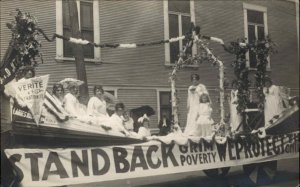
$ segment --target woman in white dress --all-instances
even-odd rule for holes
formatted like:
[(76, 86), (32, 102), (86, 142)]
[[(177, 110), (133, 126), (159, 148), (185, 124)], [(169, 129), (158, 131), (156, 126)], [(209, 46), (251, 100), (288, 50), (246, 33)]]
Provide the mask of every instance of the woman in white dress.
[(116, 131), (124, 133), (127, 136), (131, 135), (130, 134), (126, 128), (124, 126), (124, 119), (123, 115), (125, 110), (125, 105), (122, 103), (117, 103), (115, 106), (115, 111), (110, 118), (110, 123), (113, 130)]
[(106, 102), (104, 98), (104, 91), (102, 87), (102, 86), (97, 85), (95, 86), (94, 87), (94, 96), (92, 96), (89, 100), (87, 108), (87, 114), (93, 118), (93, 121), (95, 124), (107, 126), (107, 127), (111, 128), (110, 125), (110, 121), (109, 116), (107, 113), (107, 106)]
[(200, 78), (198, 74), (192, 74), (191, 77), (192, 84), (188, 89), (187, 109), (188, 112), (187, 117), (187, 122), (186, 127), (184, 133), (187, 134), (192, 134), (196, 127), (196, 119), (198, 111), (199, 105), (199, 100), (200, 96), (204, 93), (208, 94), (208, 92), (205, 86), (204, 85), (199, 83)]
[(67, 112), (71, 115), (70, 116), (76, 117), (82, 119), (87, 115), (84, 105), (81, 104), (77, 98), (79, 96), (79, 92), (78, 85), (75, 84), (77, 83), (71, 84), (73, 83), (69, 83), (68, 87), (69, 93), (67, 93), (64, 97), (64, 107), (66, 111)]
[(212, 110), (211, 105), (208, 94), (202, 94), (200, 97), (200, 102), (197, 113), (196, 122), (196, 128), (195, 128), (193, 133), (188, 135), (201, 136), (203, 136), (204, 137), (212, 135), (212, 126), (214, 123), (213, 119), (211, 117)]
[(88, 115), (91, 115), (97, 117), (101, 117), (103, 116), (108, 117), (107, 111), (106, 108), (106, 102), (104, 98), (104, 91), (102, 87), (97, 85), (95, 86), (94, 87), (94, 96), (91, 97), (88, 103), (87, 110)]
[[(232, 87), (230, 101), (230, 120), (231, 130), (232, 132), (236, 131), (242, 121), (241, 115), (239, 114), (237, 110), (238, 102), (238, 88), (237, 90), (238, 83), (235, 79), (232, 83)], [(242, 124), (239, 129), (240, 130), (242, 130)]]
[(64, 97), (64, 89), (62, 84), (54, 84), (53, 87), (52, 92), (53, 96), (52, 94), (53, 98), (58, 102), (56, 103), (60, 103), (62, 107), (63, 103)]
[(265, 82), (265, 86), (263, 90), (263, 92), (265, 96), (264, 115), (265, 119), (265, 127), (267, 127), (271, 125), (270, 120), (275, 116), (280, 114), (283, 110), (283, 106), (281, 102), (280, 91), (278, 86), (273, 85), (272, 81), (268, 78)]

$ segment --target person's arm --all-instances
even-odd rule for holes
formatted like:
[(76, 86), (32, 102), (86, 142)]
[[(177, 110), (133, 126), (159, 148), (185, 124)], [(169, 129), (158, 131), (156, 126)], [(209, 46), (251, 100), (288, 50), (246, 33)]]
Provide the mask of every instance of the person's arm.
[(64, 99), (65, 103), (64, 105), (65, 109), (70, 115), (77, 116), (76, 107), (77, 109), (76, 104), (76, 98), (74, 97), (72, 97), (72, 95), (67, 94)]
[(94, 103), (93, 98), (94, 97), (90, 98), (87, 106), (87, 114), (89, 115), (93, 115), (94, 107)]

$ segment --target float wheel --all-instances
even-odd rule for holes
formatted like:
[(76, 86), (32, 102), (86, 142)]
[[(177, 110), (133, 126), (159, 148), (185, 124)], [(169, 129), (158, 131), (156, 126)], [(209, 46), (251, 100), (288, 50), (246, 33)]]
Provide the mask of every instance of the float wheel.
[(270, 184), (274, 178), (276, 174), (277, 168), (277, 161), (270, 161), (268, 162), (258, 163), (246, 165), (243, 165), (243, 168), (244, 172), (254, 184), (259, 185), (263, 185)]
[(207, 176), (212, 178), (221, 177), (225, 177), (228, 173), (230, 169), (230, 167), (225, 167), (223, 168), (211, 169), (207, 170), (203, 170), (203, 171), (206, 175)]

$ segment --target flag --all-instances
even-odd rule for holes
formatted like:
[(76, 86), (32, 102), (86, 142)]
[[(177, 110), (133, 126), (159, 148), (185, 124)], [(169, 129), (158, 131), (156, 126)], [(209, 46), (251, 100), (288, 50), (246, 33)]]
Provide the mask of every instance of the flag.
[(64, 121), (68, 120), (68, 115), (64, 108), (63, 107), (61, 103), (62, 102), (57, 101), (50, 93), (46, 91), (45, 95), (44, 104), (44, 105), (48, 112), (55, 116), (58, 121)]

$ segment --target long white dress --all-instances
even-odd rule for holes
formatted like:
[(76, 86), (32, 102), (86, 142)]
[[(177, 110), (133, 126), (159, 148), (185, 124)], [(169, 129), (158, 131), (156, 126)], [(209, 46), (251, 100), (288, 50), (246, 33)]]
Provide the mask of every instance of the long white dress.
[(122, 116), (120, 116), (115, 113), (110, 117), (110, 124), (112, 128), (113, 131), (123, 132), (126, 134), (124, 135), (128, 135), (130, 134), (126, 129), (124, 126), (124, 117)]
[(278, 86), (272, 85), (269, 89), (265, 87), (263, 90), (263, 92), (265, 96), (264, 115), (265, 115), (265, 127), (267, 127), (271, 125), (271, 123), (269, 122), (274, 116), (279, 114), (283, 111), (283, 107), (281, 101), (280, 95), (280, 91)]
[(214, 121), (211, 117), (212, 109), (210, 105), (210, 103), (200, 103), (198, 108), (196, 124), (196, 127), (193, 133), (189, 134), (189, 135), (200, 136), (204, 136), (202, 137), (209, 136), (212, 134), (212, 126), (214, 122)]
[(109, 127), (111, 127), (109, 115), (107, 114), (106, 107), (106, 102), (104, 99), (103, 101), (98, 98), (99, 97), (94, 96), (92, 97), (91, 97), (88, 103), (87, 110), (87, 114), (92, 118), (94, 123), (98, 125), (103, 125)]
[[(185, 126), (184, 134), (192, 134), (196, 127), (196, 119), (198, 111), (199, 104), (200, 102), (199, 100), (201, 95), (204, 93), (208, 94), (208, 92), (206, 88), (203, 84), (198, 84), (197, 86), (193, 86), (193, 85), (188, 88), (188, 93), (187, 106), (188, 110), (186, 128)], [(193, 90), (195, 91), (192, 91)]]
[[(231, 90), (231, 94), (230, 107), (230, 121), (231, 129), (232, 131), (236, 131), (242, 120), (241, 115), (238, 113), (237, 108), (237, 104), (238, 106), (237, 102), (238, 100), (237, 93), (238, 95), (238, 90)], [(238, 129), (242, 130), (242, 126)]]
[(98, 98), (99, 97), (94, 96), (92, 97), (91, 97), (88, 103), (87, 110), (88, 115), (97, 116), (108, 116), (106, 109), (106, 102), (104, 99), (103, 101)]
[(76, 97), (70, 93), (67, 93), (64, 97), (64, 107), (65, 109), (70, 115), (78, 117), (78, 116), (82, 116), (86, 115), (86, 112), (81, 105)]

